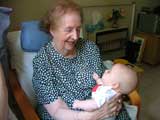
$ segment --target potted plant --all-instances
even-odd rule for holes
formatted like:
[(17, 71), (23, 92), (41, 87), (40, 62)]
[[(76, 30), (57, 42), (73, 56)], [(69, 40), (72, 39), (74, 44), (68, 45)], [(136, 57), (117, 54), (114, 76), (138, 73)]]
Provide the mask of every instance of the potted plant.
[(124, 9), (120, 8), (121, 9), (112, 9), (112, 12), (110, 16), (109, 16), (107, 20), (112, 22), (112, 27), (115, 28), (119, 27), (118, 22), (119, 19), (124, 17), (125, 13)]

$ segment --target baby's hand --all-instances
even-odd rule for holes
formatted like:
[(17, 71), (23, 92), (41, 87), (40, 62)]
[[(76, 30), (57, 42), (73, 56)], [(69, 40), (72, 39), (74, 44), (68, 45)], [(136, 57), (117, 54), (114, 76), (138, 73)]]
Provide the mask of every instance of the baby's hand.
[(93, 75), (93, 79), (97, 81), (95, 82), (98, 84), (103, 84), (102, 80), (98, 75), (98, 74), (94, 72)]

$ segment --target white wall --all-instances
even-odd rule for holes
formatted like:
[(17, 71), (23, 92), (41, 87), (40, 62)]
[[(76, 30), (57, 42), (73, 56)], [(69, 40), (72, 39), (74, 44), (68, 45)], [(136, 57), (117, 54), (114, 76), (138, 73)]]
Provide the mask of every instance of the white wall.
[[(11, 7), (13, 8), (13, 12), (11, 16), (11, 29), (18, 27), (21, 22), (23, 21), (36, 19), (40, 19), (42, 16), (46, 11), (56, 0), (7, 0), (4, 2), (0, 2), (0, 4), (6, 6)], [(106, 5), (126, 4), (130, 3), (134, 1), (136, 1), (137, 5), (137, 9), (138, 11), (140, 7), (144, 5), (147, 6), (152, 6), (152, 7), (157, 5), (160, 4), (160, 0), (73, 0), (75, 1), (81, 5), (83, 7), (89, 6)]]
[[(38, 19), (40, 19), (42, 16), (46, 11), (56, 0), (6, 0), (5, 2), (1, 2), (0, 4), (4, 5), (5, 6), (11, 7), (13, 8), (13, 12), (11, 16), (11, 27), (9, 28), (13, 29), (18, 27), (22, 21)], [(132, 1), (133, 0), (122, 0), (119, 2), (111, 0), (73, 0), (78, 3), (82, 6), (92, 6), (103, 5), (124, 3), (128, 3)]]

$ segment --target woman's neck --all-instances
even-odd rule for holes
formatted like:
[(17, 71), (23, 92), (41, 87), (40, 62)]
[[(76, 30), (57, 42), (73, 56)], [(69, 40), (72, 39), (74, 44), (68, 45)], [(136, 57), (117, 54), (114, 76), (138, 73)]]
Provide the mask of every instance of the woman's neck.
[(74, 51), (64, 51), (63, 54), (64, 52), (63, 56), (67, 58), (72, 58), (76, 56), (76, 50), (72, 50)]

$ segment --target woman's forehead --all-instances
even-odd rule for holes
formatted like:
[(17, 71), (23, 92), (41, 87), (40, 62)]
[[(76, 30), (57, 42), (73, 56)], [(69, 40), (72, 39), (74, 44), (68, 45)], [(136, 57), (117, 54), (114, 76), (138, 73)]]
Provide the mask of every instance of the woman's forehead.
[(68, 25), (66, 26), (71, 25), (73, 24), (74, 25), (81, 26), (81, 18), (79, 14), (75, 13), (68, 13), (64, 15), (59, 19), (58, 23), (61, 25)]

